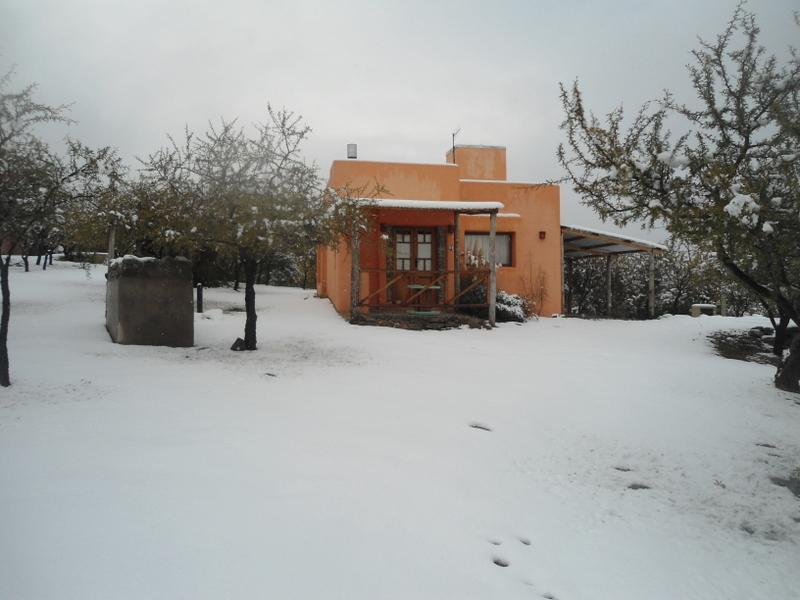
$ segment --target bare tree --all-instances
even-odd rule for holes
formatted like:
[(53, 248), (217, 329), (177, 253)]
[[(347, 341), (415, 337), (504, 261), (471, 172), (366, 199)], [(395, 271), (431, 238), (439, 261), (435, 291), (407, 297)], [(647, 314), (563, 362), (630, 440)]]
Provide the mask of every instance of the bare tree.
[[(784, 327), (791, 319), (800, 322), (800, 182), (800, 58), (792, 48), (788, 62), (783, 66), (758, 43), (759, 30), (754, 17), (739, 6), (724, 31), (712, 42), (702, 41), (694, 53), (695, 63), (689, 66), (689, 76), (698, 99), (693, 106), (678, 103), (668, 92), (661, 101), (643, 106), (627, 129), (623, 125), (623, 108), (616, 108), (602, 121), (586, 110), (577, 82), (568, 90), (562, 86), (561, 95), (565, 116), (566, 143), (558, 148), (558, 158), (583, 201), (620, 226), (639, 220), (651, 225), (662, 221), (672, 235), (712, 251), (730, 275), (779, 313), (778, 327)], [(776, 374), (777, 387), (800, 392), (800, 335)], [(666, 126), (668, 118), (682, 119), (687, 133), (674, 140)]]
[(260, 264), (285, 243), (292, 232), (301, 227), (310, 199), (318, 195), (316, 169), (302, 161), (299, 148), (311, 130), (292, 111), (268, 109), (268, 121), (254, 126), (255, 135), (249, 135), (237, 121), (222, 120), (200, 136), (186, 130), (180, 143), (170, 137), (170, 144), (144, 161), (146, 186), (154, 201), (150, 206), (157, 217), (148, 220), (160, 246), (171, 253), (182, 251), (190, 253), (209, 249), (241, 266), (244, 275), (246, 320), (243, 342), (234, 345), (235, 349), (255, 350), (257, 346), (256, 325), (255, 286)]
[(61, 213), (70, 203), (81, 202), (94, 195), (109, 182), (119, 163), (111, 149), (92, 150), (74, 141), (68, 141), (67, 156), (59, 157), (31, 132), (35, 125), (48, 122), (66, 122), (64, 106), (52, 107), (35, 102), (33, 98), (35, 86), (30, 85), (17, 92), (5, 92), (10, 76), (10, 72), (0, 79), (0, 242), (5, 244), (5, 256), (0, 256), (0, 288), (2, 292), (2, 315), (0, 319), (0, 386), (10, 386), (10, 373), (7, 343), (11, 309), (9, 270), (11, 255), (16, 246), (30, 245), (32, 238), (44, 242), (47, 236), (52, 234)]

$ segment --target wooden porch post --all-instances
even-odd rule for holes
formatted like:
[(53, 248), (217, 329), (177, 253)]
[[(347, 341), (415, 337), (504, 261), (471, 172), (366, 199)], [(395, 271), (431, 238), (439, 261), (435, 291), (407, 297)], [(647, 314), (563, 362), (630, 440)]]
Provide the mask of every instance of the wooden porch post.
[(442, 305), (445, 300), (445, 293), (447, 286), (447, 227), (440, 226), (436, 228), (436, 253), (437, 275), (444, 280), (437, 293), (437, 302)]
[(648, 288), (649, 296), (648, 294), (649, 313), (651, 318), (655, 318), (655, 260), (653, 251), (650, 251), (649, 256), (649, 267)]
[(491, 326), (495, 326), (496, 322), (496, 230), (497, 211), (493, 211), (490, 215), (489, 252), (490, 273), (489, 274), (489, 307), (488, 312), (489, 322)]
[(613, 255), (609, 254), (606, 259), (606, 286), (607, 296), (606, 300), (607, 308), (607, 316), (611, 317), (612, 301), (612, 263)]
[(460, 266), (460, 215), (457, 211), (454, 214), (454, 242), (453, 246), (454, 250), (454, 289), (455, 293), (454, 296), (458, 296), (461, 290), (461, 284), (460, 275), (461, 271)]

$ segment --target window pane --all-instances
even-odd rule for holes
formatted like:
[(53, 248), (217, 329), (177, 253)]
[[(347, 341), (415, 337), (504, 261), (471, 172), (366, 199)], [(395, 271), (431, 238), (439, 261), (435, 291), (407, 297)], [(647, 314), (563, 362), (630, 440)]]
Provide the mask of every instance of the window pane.
[(398, 242), (396, 245), (396, 255), (398, 259), (403, 259), (410, 258), (411, 252), (411, 247), (410, 243), (406, 242)]
[[(474, 257), (479, 258), (481, 263), (485, 266), (485, 261), (488, 261), (489, 251), (489, 234), (466, 234), (465, 239), (465, 250)], [(511, 266), (511, 234), (507, 233), (498, 233), (496, 236), (496, 255), (497, 263), (506, 266)]]

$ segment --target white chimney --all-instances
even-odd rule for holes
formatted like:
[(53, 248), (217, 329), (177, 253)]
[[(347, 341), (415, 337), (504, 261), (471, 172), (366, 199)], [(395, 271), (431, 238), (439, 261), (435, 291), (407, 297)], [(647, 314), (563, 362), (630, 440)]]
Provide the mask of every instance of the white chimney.
[(357, 144), (353, 143), (349, 143), (348, 145), (347, 143), (347, 158), (350, 159), (357, 159)]

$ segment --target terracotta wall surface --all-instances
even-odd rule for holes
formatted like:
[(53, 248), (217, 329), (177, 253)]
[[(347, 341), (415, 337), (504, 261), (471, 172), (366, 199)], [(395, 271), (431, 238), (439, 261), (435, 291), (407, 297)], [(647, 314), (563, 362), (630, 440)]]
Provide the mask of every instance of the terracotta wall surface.
[(455, 162), (453, 158), (453, 149), (448, 150), (445, 162), (458, 164), (459, 169), (459, 177), (463, 179), (506, 180), (506, 148), (499, 146), (455, 146)]
[[(499, 201), (505, 205), (500, 214), (519, 214), (520, 218), (497, 217), (497, 231), (512, 233), (512, 267), (504, 266), (498, 272), (498, 289), (539, 299), (544, 291), (544, 302), (537, 312), (546, 315), (562, 312), (562, 249), (560, 223), (560, 202), (558, 186), (539, 184), (524, 185), (514, 183), (488, 182), (462, 182), (462, 200)], [(488, 232), (490, 218), (481, 216), (463, 216), (461, 229), (465, 232)], [(544, 239), (540, 239), (540, 232), (544, 232)]]
[(415, 199), (458, 200), (460, 192), (459, 169), (455, 165), (441, 164), (424, 164), (379, 162), (350, 160), (350, 161), (333, 161), (328, 185), (337, 188), (347, 185), (354, 187), (366, 186), (371, 189), (377, 181), (388, 191), (380, 197), (403, 199)]
[[(559, 187), (554, 185), (506, 182), (505, 148), (456, 146), (456, 155), (459, 165), (398, 163), (353, 160), (333, 162), (328, 184), (333, 187), (373, 185), (377, 182), (386, 189), (381, 197), (426, 200), (496, 201), (505, 204), (501, 214), (515, 214), (519, 217), (497, 217), (497, 231), (513, 234), (512, 264), (498, 270), (498, 289), (544, 301), (537, 312), (548, 316), (562, 311), (562, 254)], [(375, 225), (362, 243), (361, 266), (365, 269), (382, 269), (386, 267), (386, 243), (381, 237), (381, 226), (430, 227), (447, 227), (447, 270), (454, 270), (453, 249), (453, 213), (448, 211), (381, 209), (375, 211)], [(350, 305), (350, 255), (343, 243), (337, 249), (319, 248), (317, 287), (320, 296), (329, 297), (339, 312), (348, 314)], [(461, 249), (465, 248), (463, 235), (469, 232), (489, 232), (489, 216), (461, 216)], [(383, 275), (361, 273), (361, 297), (381, 286)], [(447, 283), (448, 290), (452, 290), (452, 276)]]
[(317, 292), (320, 297), (326, 297), (330, 299), (337, 311), (344, 314), (350, 312), (350, 293), (351, 267), (350, 254), (346, 244), (342, 242), (335, 249), (325, 246), (318, 247), (317, 263), (318, 269)]

